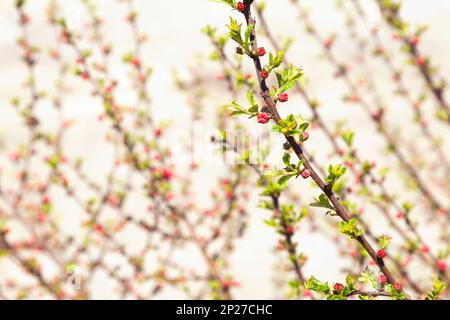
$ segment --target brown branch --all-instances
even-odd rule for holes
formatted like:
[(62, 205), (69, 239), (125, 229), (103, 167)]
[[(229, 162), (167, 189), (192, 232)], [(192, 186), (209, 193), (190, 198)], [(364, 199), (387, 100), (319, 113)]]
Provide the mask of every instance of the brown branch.
[[(302, 146), (300, 146), (292, 136), (286, 135), (285, 138), (292, 148), (299, 159), (304, 161), (304, 166), (310, 173), (312, 178), (317, 185), (324, 193), (332, 204), (340, 218), (346, 222), (350, 220), (350, 216), (347, 210), (341, 203), (336, 195), (326, 183), (322, 179), (311, 165), (309, 161), (304, 154)], [(262, 97), (266, 106), (272, 115), (272, 119), (278, 124), (281, 118), (277, 111), (276, 104), (270, 95), (268, 87), (265, 80), (261, 76), (262, 67), (260, 59), (257, 55), (253, 55), (252, 57), (260, 88)], [(378, 258), (375, 251), (363, 235), (356, 238), (363, 247), (378, 266), (381, 271), (386, 277), (388, 282), (392, 284), (396, 283), (395, 279), (388, 268), (385, 265), (383, 260)], [(250, 39), (253, 52), (256, 52), (258, 48), (255, 27), (255, 20), (252, 15), (251, 8), (252, 1), (247, 0), (243, 2), (246, 6), (243, 13), (245, 17), (247, 25), (252, 25), (254, 26), (251, 32)]]

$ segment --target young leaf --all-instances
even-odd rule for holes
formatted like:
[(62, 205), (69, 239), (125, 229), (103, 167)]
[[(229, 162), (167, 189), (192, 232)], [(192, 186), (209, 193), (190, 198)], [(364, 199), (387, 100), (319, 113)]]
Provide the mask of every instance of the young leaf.
[(342, 135), (343, 140), (346, 142), (347, 146), (351, 147), (353, 142), (354, 134), (354, 132), (350, 130), (343, 132)]
[(249, 113), (256, 116), (259, 111), (259, 107), (255, 100), (254, 95), (252, 90), (249, 90), (247, 94), (247, 99), (249, 102), (251, 107), (248, 110)]
[(241, 46), (244, 47), (244, 42), (241, 35), (241, 30), (242, 24), (238, 24), (237, 20), (236, 20), (231, 17), (230, 18), (230, 24), (228, 25), (229, 31), (228, 36), (237, 43)]
[(343, 295), (345, 295), (345, 296), (350, 294), (356, 290), (355, 285), (355, 280), (352, 275), (348, 274), (346, 278), (346, 286), (343, 291)]
[(346, 173), (347, 169), (347, 168), (342, 166), (342, 165), (339, 164), (335, 166), (329, 165), (328, 170), (328, 175), (325, 179), (326, 182), (332, 186), (336, 183), (339, 178), (340, 178)]
[(433, 288), (430, 294), (430, 292), (426, 292), (427, 300), (439, 300), (440, 296), (445, 289), (447, 287), (442, 283), (440, 282), (438, 278), (435, 278)]
[(256, 101), (254, 97), (253, 91), (251, 90), (249, 90), (247, 94), (247, 99), (249, 102), (251, 106), (257, 105)]
[(278, 125), (273, 126), (273, 130), (274, 132), (278, 132), (285, 135), (289, 135), (291, 136), (298, 135), (302, 133), (308, 128), (309, 124), (309, 123), (305, 121), (301, 115), (295, 116), (291, 114), (286, 117), (286, 118), (279, 121)]
[(281, 177), (277, 182), (279, 185), (285, 185), (289, 179), (295, 176), (297, 174), (295, 173), (290, 173), (292, 174), (287, 174)]
[(268, 226), (274, 228), (278, 228), (278, 224), (279, 225), (274, 219), (269, 219), (262, 221)]
[(282, 157), (283, 161), (283, 162), (287, 168), (291, 169), (292, 167), (291, 168), (291, 163), (290, 161), (291, 157), (289, 153), (284, 153), (283, 158)]
[(357, 221), (354, 217), (347, 222), (343, 221), (340, 221), (339, 226), (339, 228), (340, 232), (349, 236), (353, 239), (354, 239), (364, 234), (363, 230), (358, 229), (357, 225)]
[(234, 100), (228, 108), (232, 113), (233, 117), (235, 115), (243, 115), (241, 114), (251, 115), (251, 113), (249, 112), (241, 106), (235, 101)]
[(279, 184), (269, 179), (266, 179), (264, 180), (267, 184), (265, 188), (261, 194), (263, 196), (271, 197), (272, 196), (279, 196), (281, 193), (286, 187), (286, 185), (284, 184)]
[(300, 160), (296, 166), (296, 171), (300, 171), (300, 170), (304, 163), (304, 162), (303, 158), (302, 160)]
[(391, 238), (387, 236), (384, 235), (382, 236), (378, 239), (380, 249), (385, 249), (389, 246), (390, 240)]
[(254, 26), (255, 25), (251, 24), (247, 26), (245, 33), (245, 43), (250, 44), (250, 37), (252, 30), (253, 32), (254, 27)]
[(320, 281), (313, 276), (304, 283), (306, 289), (321, 293), (325, 293), (326, 294), (330, 292), (330, 290), (329, 286), (327, 282), (324, 283)]
[(234, 116), (237, 115), (249, 115), (250, 117), (251, 118), (257, 116), (259, 109), (258, 105), (257, 105), (252, 92), (250, 90), (247, 95), (247, 97), (251, 105), (251, 106), (248, 110), (241, 106), (235, 101), (233, 101), (229, 107), (227, 109), (233, 113), (230, 114)]
[(283, 72), (275, 72), (278, 82), (279, 89), (276, 92), (277, 96), (286, 91), (292, 87), (295, 86), (296, 81), (297, 81), (302, 77), (303, 73), (301, 68), (296, 67), (291, 64), (289, 68), (286, 68), (281, 71)]
[(282, 50), (277, 52), (276, 56), (275, 56), (271, 53), (269, 53), (269, 62), (268, 66), (265, 67), (265, 70), (270, 73), (272, 70), (280, 66), (283, 61), (284, 51)]
[(386, 289), (394, 301), (395, 300), (404, 300), (405, 298), (405, 294), (402, 292), (395, 289), (394, 285), (390, 284), (388, 284), (387, 286), (386, 284)]
[(412, 210), (413, 206), (410, 202), (407, 201), (403, 203), (402, 206), (405, 212), (405, 213), (409, 213)]
[(377, 278), (373, 272), (371, 271), (366, 267), (365, 271), (363, 271), (358, 279), (358, 281), (359, 281), (367, 285), (368, 286), (373, 288), (376, 289), (378, 288), (378, 282)]
[(325, 208), (334, 211), (335, 209), (331, 204), (329, 201), (329, 200), (326, 195), (322, 193), (317, 200), (317, 198), (313, 199), (315, 200), (314, 202), (310, 204), (310, 206), (317, 207)]

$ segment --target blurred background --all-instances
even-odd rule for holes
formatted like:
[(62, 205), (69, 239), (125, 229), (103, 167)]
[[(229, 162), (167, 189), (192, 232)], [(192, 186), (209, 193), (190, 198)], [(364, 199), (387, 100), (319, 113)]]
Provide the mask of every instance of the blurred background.
[[(142, 62), (154, 70), (146, 88), (152, 100), (152, 114), (157, 123), (167, 123), (179, 133), (166, 137), (168, 144), (186, 143), (183, 128), (191, 129), (192, 95), (196, 89), (204, 91), (201, 143), (207, 146), (210, 134), (218, 127), (215, 116), (217, 108), (233, 100), (220, 78), (221, 67), (209, 58), (213, 47), (201, 31), (207, 24), (217, 27), (220, 34), (225, 33), (230, 14), (238, 16), (224, 5), (204, 0), (177, 0), (169, 1), (135, 0), (138, 28), (149, 36), (141, 49)], [(294, 41), (287, 54), (289, 61), (303, 68), (308, 92), (320, 100), (321, 113), (331, 126), (344, 118), (347, 126), (356, 132), (355, 145), (361, 157), (376, 162), (378, 167), (389, 166), (394, 172), (399, 166), (387, 152), (383, 140), (373, 133), (374, 128), (361, 109), (342, 100), (349, 91), (341, 80), (332, 75), (337, 71), (322, 55), (321, 46), (307, 32), (289, 0), (267, 1), (266, 17), (274, 36), (282, 42), (290, 37)], [(417, 133), (417, 128), (411, 125), (413, 117), (411, 110), (403, 100), (395, 96), (389, 74), (379, 59), (371, 58), (367, 64), (358, 61), (358, 43), (347, 31), (345, 10), (338, 9), (336, 0), (307, 0), (298, 2), (311, 13), (311, 20), (325, 39), (333, 33), (337, 36), (333, 50), (342, 63), (350, 64), (355, 82), (370, 74), (376, 82), (377, 90), (388, 106), (388, 123), (399, 138), (401, 147), (412, 160), (417, 153), (427, 161), (426, 166), (438, 166), (438, 161), (427, 157), (430, 148), (425, 141), (412, 139)], [(12, 98), (24, 96), (27, 71), (21, 57), (21, 51), (16, 42), (21, 33), (13, 0), (1, 0), (0, 5), (0, 116), (1, 187), (4, 194), (17, 188), (17, 170), (11, 166), (11, 154), (27, 142), (29, 132), (11, 105)], [(280, 258), (273, 251), (279, 237), (262, 222), (271, 215), (258, 207), (259, 189), (252, 188), (248, 204), (249, 224), (244, 236), (238, 240), (230, 261), (230, 270), (239, 285), (233, 297), (245, 299), (266, 299), (283, 297), (283, 292), (273, 280), (286, 272), (275, 268)], [(107, 185), (106, 175), (113, 164), (113, 148), (104, 142), (108, 126), (98, 120), (103, 108), (87, 84), (69, 76), (63, 100), (64, 117), (75, 123), (65, 136), (63, 147), (66, 157), (73, 159), (83, 158), (83, 172), (103, 186)], [(403, 2), (402, 17), (413, 25), (427, 24), (429, 28), (421, 39), (420, 46), (423, 53), (430, 56), (444, 78), (450, 79), (450, 41), (446, 32), (449, 28), (450, 2), (446, 0), (409, 0)], [(40, 48), (35, 71), (37, 89), (51, 96), (55, 94), (55, 82), (58, 78), (58, 66), (47, 53), (49, 49), (58, 47), (54, 30), (49, 27), (46, 11), (49, 1), (34, 0), (27, 3), (26, 11), (30, 17), (28, 32), (29, 41)], [(122, 58), (133, 45), (133, 34), (125, 22), (127, 12), (125, 4), (119, 1), (95, 0), (96, 9), (103, 22), (102, 33), (106, 42), (114, 47), (109, 66), (110, 74), (121, 83), (125, 82), (130, 72), (123, 65)], [(307, 275), (313, 274), (325, 282), (346, 281), (341, 269), (349, 266), (333, 245), (333, 239), (305, 230), (297, 235), (299, 247), (309, 258), (304, 270)], [(390, 29), (382, 24), (379, 11), (372, 0), (361, 0), (369, 27), (380, 27), (380, 35), (386, 49), (392, 51), (395, 64), (404, 71), (412, 92), (418, 94), (423, 91), (423, 83), (416, 70), (409, 65)], [(51, 196), (63, 232), (77, 236), (81, 213), (63, 192), (54, 191)], [(196, 176), (194, 186), (199, 195), (194, 200), (202, 207), (203, 195), (212, 189), (211, 180), (227, 171), (220, 161), (205, 161)], [(89, 17), (80, 1), (58, 1), (61, 11), (71, 29), (83, 34)], [(56, 116), (49, 99), (44, 99), (35, 107), (41, 126), (50, 131), (56, 129), (61, 120)], [(416, 213), (418, 217), (428, 209), (416, 200), (420, 198), (413, 192), (404, 196), (405, 183), (399, 175), (392, 174), (386, 179), (390, 190), (402, 199), (419, 203)], [(328, 159), (332, 148), (320, 133), (313, 131), (306, 147), (319, 159)], [(116, 298), (113, 287), (105, 275), (99, 274), (92, 283), (92, 298)], [(195, 249), (187, 247), (179, 253), (178, 259), (187, 265), (201, 269), (206, 267)], [(293, 95), (288, 104), (283, 105), (282, 114), (300, 112), (309, 118), (309, 110), (301, 98)], [(22, 277), (8, 260), (0, 258), (0, 280)], [(122, 235), (128, 251), (138, 253), (140, 237), (132, 229)], [(117, 95), (122, 104), (132, 104), (136, 96), (130, 94), (131, 84), (118, 86)], [(301, 180), (297, 190), (306, 203), (319, 193)], [(204, 80), (200, 85), (189, 90), (179, 90), (176, 79), (191, 82), (196, 76)], [(448, 129), (436, 120), (432, 125), (435, 135), (448, 138)], [(387, 223), (369, 215), (375, 231), (380, 233), (388, 227)], [(423, 110), (430, 118), (434, 116), (434, 102), (430, 97), (424, 104)], [(145, 203), (138, 198), (128, 204), (131, 211), (145, 210)], [(369, 36), (366, 27), (359, 18), (355, 28), (363, 38)], [(425, 225), (421, 231), (434, 244), (435, 230)], [(161, 297), (172, 298), (184, 297), (177, 291), (168, 290)], [(262, 34), (259, 45), (271, 50), (270, 44)], [(69, 49), (62, 49), (68, 61), (76, 60)], [(445, 139), (443, 148), (450, 157), (450, 139)], [(439, 199), (448, 202), (448, 194), (438, 192)], [(234, 49), (230, 44), (226, 49), (231, 57)], [(363, 202), (366, 211), (371, 211), (372, 205)], [(281, 145), (273, 141), (275, 150), (281, 151)], [(252, 73), (251, 65), (244, 63), (244, 68)], [(88, 197), (81, 185), (77, 191)], [(362, 53), (370, 58), (370, 48)], [(34, 171), (39, 173), (40, 167), (36, 163)], [(255, 124), (249, 128), (262, 129)], [(277, 165), (278, 158), (271, 165)]]

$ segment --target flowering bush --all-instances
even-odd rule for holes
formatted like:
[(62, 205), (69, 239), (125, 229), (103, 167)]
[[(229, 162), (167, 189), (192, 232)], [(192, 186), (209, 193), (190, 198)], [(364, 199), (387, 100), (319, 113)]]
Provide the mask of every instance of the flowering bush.
[[(267, 14), (271, 7), (262, 1), (216, 0), (227, 25), (207, 25), (202, 30), (213, 51), (207, 60), (192, 62), (185, 73), (173, 72), (176, 89), (186, 100), (181, 107), (171, 95), (154, 102), (150, 83), (158, 80), (144, 52), (146, 46), (158, 51), (158, 43), (149, 43), (143, 29), (149, 26), (133, 0), (118, 1), (124, 16), (119, 28), (127, 30), (131, 48), (119, 53), (104, 28), (105, 22), (94, 1), (81, 0), (83, 29), (74, 28), (59, 1), (47, 1), (47, 27), (53, 37), (51, 47), (44, 48), (30, 35), (34, 23), (26, 0), (15, 0), (15, 9), (21, 34), (17, 42), (26, 75), (24, 85), (11, 100), (12, 109), (27, 137), (24, 143), (6, 145), (1, 154), (0, 189), (0, 271), (0, 299), (19, 298), (88, 299), (99, 297), (142, 299), (181, 297), (196, 299), (236, 299), (245, 280), (234, 270), (245, 267), (235, 254), (253, 234), (247, 230), (257, 221), (264, 221), (266, 236), (275, 236), (277, 297), (296, 299), (446, 299), (449, 280), (450, 165), (447, 141), (437, 136), (438, 132), (448, 136), (450, 113), (445, 80), (420, 43), (425, 27), (416, 27), (401, 19), (401, 6), (395, 1), (373, 0), (380, 13), (379, 25), (371, 25), (361, 0), (340, 2), (334, 12), (345, 18), (346, 28), (337, 34), (325, 35), (302, 2), (291, 0), (288, 10), (298, 12), (298, 21), (292, 21), (297, 38), (285, 40), (276, 36)], [(290, 51), (297, 40), (300, 46), (314, 40), (323, 63), (332, 68), (331, 78), (348, 108), (336, 119), (328, 114), (322, 91), (316, 92), (306, 67), (290, 61)], [(313, 270), (307, 253), (319, 249), (306, 246), (310, 237), (322, 237), (339, 259), (324, 257), (328, 264), (320, 270)], [(70, 104), (75, 95), (88, 95), (97, 115), (84, 124), (73, 119), (73, 108), (80, 110), (88, 106)], [(399, 100), (406, 106), (413, 119), (391, 117)], [(205, 139), (195, 134), (200, 125), (211, 125), (217, 129)], [(176, 104), (172, 121), (161, 120), (157, 115)], [(366, 152), (373, 139), (378, 139), (386, 151)], [(52, 64), (56, 75), (39, 73), (40, 64)], [(370, 69), (371, 63), (384, 70), (382, 82)], [(352, 128), (351, 118), (356, 114), (362, 132)], [(397, 67), (398, 57), (408, 61), (408, 70)], [(332, 278), (321, 270), (334, 270), (338, 277)], [(347, 48), (354, 56), (341, 53), (342, 42)], [(219, 70), (215, 81), (211, 81), (211, 70)], [(55, 84), (44, 85), (38, 74)], [(392, 39), (382, 38), (382, 32), (393, 34)], [(150, 38), (160, 31), (150, 28)], [(412, 80), (406, 72), (417, 72)], [(83, 131), (90, 130), (86, 140)], [(408, 127), (408, 134), (399, 134)]]

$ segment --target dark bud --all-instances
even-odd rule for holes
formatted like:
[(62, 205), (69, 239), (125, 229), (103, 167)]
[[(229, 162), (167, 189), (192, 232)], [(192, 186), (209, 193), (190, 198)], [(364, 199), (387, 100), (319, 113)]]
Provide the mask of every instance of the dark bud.
[(27, 122), (28, 126), (32, 127), (36, 127), (39, 123), (39, 120), (35, 117), (29, 117), (27, 120)]
[(236, 53), (240, 55), (243, 55), (244, 53), (243, 49), (240, 47), (236, 47)]

